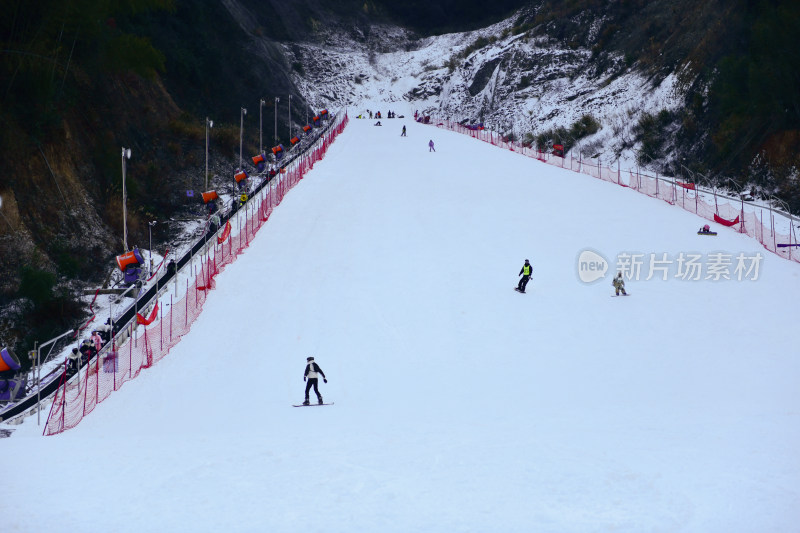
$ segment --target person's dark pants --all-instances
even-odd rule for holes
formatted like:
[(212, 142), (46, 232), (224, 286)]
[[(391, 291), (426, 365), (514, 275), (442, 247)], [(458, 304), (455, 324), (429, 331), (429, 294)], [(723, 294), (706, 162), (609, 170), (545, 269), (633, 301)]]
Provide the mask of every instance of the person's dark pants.
[(315, 394), (320, 401), (322, 397), (318, 389), (318, 378), (308, 378), (305, 393), (305, 399), (308, 400), (309, 398), (309, 392), (313, 385)]
[(525, 292), (525, 288), (531, 276), (527, 275), (523, 275), (523, 276), (519, 282), (518, 287), (519, 291)]

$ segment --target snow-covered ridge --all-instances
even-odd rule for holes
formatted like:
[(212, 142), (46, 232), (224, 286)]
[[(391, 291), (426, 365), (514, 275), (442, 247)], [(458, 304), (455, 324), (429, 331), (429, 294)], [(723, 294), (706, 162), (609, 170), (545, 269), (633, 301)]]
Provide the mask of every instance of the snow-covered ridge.
[[(387, 108), (408, 113), (418, 110), (456, 121), (484, 122), (494, 130), (522, 137), (529, 133), (534, 135), (560, 127), (568, 128), (584, 115), (592, 115), (600, 124), (600, 131), (581, 142), (580, 150), (586, 155), (599, 154), (604, 163), (635, 164), (638, 148), (633, 131), (643, 113), (656, 114), (662, 110), (675, 111), (681, 107), (683, 95), (675, 72), (658, 82), (626, 66), (623, 56), (613, 56), (601, 73), (593, 62), (591, 50), (583, 48), (572, 49), (553, 39), (512, 33), (514, 17), (480, 30), (416, 39), (400, 28), (375, 26), (359, 41), (345, 34), (329, 34), (323, 44), (307, 43), (285, 46), (291, 61), (303, 64), (303, 76), (295, 72), (295, 82), (310, 101), (322, 106), (356, 106), (359, 110)], [(474, 46), (479, 39), (483, 46)]]

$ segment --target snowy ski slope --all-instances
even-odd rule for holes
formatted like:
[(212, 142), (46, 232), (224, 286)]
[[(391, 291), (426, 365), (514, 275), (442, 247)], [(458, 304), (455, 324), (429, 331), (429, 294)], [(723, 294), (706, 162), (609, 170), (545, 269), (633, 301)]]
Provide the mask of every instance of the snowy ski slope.
[[(115, 393), (75, 429), (56, 437), (42, 438), (33, 417), (0, 444), (0, 469), (16, 495), (0, 502), (3, 531), (338, 531), (737, 532), (793, 531), (800, 525), (800, 352), (795, 333), (800, 295), (800, 267), (764, 251), (755, 241), (722, 227), (717, 238), (696, 236), (703, 220), (663, 202), (407, 119), (384, 119), (378, 128), (369, 120), (353, 120), (322, 162), (285, 198), (245, 254), (221, 274), (192, 332), (161, 363)], [(764, 258), (743, 280), (676, 279), (678, 254), (698, 254), (706, 264), (716, 252)], [(334, 406), (313, 409), (291, 408), (302, 400), (305, 357), (312, 354), (330, 379), (321, 392)], [(610, 280), (620, 253), (644, 254), (641, 279), (628, 281), (629, 298), (611, 298)], [(609, 261), (607, 278), (590, 285), (578, 279), (578, 255), (589, 248)], [(649, 254), (671, 261), (668, 281), (646, 279)], [(525, 296), (512, 290), (525, 257), (535, 268)]]

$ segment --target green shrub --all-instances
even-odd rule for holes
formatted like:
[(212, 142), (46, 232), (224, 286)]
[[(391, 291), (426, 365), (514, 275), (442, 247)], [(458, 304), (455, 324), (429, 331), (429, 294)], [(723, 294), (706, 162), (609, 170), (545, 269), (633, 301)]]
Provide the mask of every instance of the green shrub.
[(580, 139), (596, 133), (600, 128), (600, 123), (595, 118), (590, 115), (586, 114), (573, 124), (570, 129), (569, 134), (576, 139)]
[(553, 144), (562, 144), (566, 153), (574, 146), (576, 142), (599, 131), (600, 127), (600, 123), (593, 117), (587, 114), (571, 125), (569, 129), (561, 126), (538, 134), (535, 139), (537, 149), (545, 151), (551, 149)]
[(21, 268), (20, 277), (21, 281), (18, 293), (21, 297), (29, 299), (33, 304), (35, 310), (44, 309), (53, 298), (53, 288), (56, 282), (56, 277), (53, 273), (25, 265)]
[(642, 113), (637, 124), (633, 130), (636, 141), (640, 142), (641, 146), (637, 155), (638, 162), (643, 165), (662, 156), (662, 148), (667, 138), (663, 130), (669, 125), (672, 120), (672, 113), (667, 110), (662, 110), (656, 114), (646, 113)]
[(109, 71), (116, 72), (132, 71), (146, 78), (153, 78), (157, 72), (163, 72), (165, 68), (165, 57), (163, 53), (152, 46), (149, 39), (129, 34), (121, 34), (112, 39), (107, 46), (104, 64)]

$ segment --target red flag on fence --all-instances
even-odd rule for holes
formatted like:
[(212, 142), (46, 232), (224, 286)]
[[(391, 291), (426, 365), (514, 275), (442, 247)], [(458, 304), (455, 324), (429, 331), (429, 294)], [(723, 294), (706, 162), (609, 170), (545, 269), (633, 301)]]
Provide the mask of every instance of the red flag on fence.
[(231, 226), (230, 221), (227, 221), (224, 229), (222, 235), (221, 235), (216, 239), (218, 240), (218, 244), (221, 244), (227, 239), (231, 232)]
[(739, 223), (740, 220), (738, 214), (735, 220), (731, 221), (724, 219), (720, 217), (716, 214), (714, 214), (714, 221), (718, 223), (728, 227), (733, 226)]
[(678, 185), (684, 188), (691, 190), (695, 190), (695, 184), (693, 183), (689, 183), (677, 182)]
[(140, 313), (137, 313), (137, 324), (149, 325), (156, 319), (158, 311), (158, 303), (156, 303), (148, 318), (143, 317)]

